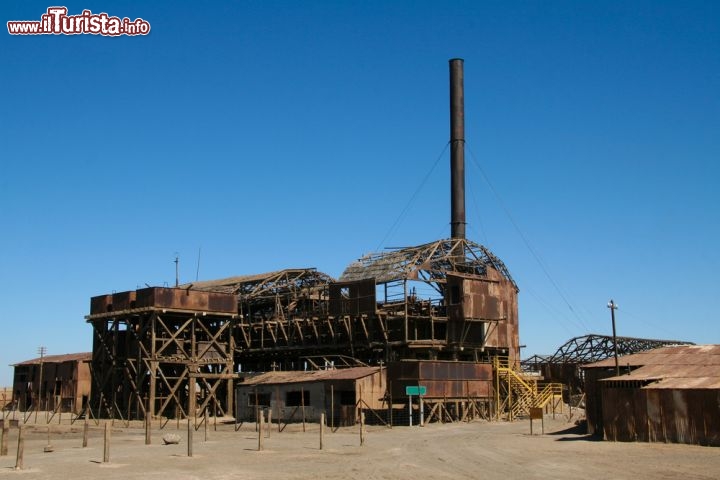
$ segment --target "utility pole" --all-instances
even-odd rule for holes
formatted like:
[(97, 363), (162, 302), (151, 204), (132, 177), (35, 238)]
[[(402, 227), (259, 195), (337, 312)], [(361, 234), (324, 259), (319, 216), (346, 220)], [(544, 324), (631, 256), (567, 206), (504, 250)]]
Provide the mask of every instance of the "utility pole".
[(39, 346), (38, 349), (38, 353), (40, 356), (40, 369), (39, 374), (38, 397), (38, 405), (42, 400), (42, 396), (43, 374), (43, 369), (44, 357), (47, 351), (46, 346)]
[(615, 311), (618, 307), (611, 298), (607, 306), (611, 310), (612, 328), (613, 341), (614, 353), (616, 376), (620, 375), (619, 367), (618, 352), (616, 332), (615, 319)]
[(175, 287), (178, 287), (179, 285), (179, 256), (176, 254), (174, 262), (175, 264), (175, 271), (176, 275), (175, 282)]

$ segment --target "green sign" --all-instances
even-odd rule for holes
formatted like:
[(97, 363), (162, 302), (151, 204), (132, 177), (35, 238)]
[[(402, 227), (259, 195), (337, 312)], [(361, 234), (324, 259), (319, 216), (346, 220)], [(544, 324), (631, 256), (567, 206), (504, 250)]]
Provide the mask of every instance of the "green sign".
[(426, 393), (426, 387), (424, 386), (406, 386), (405, 391), (406, 389), (406, 395), (411, 396), (416, 396), (425, 395)]

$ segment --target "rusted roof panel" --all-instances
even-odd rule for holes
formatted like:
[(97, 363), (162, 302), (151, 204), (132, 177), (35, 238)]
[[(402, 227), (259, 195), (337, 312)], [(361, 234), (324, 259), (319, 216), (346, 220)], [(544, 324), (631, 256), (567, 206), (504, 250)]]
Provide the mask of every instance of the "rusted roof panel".
[(651, 384), (642, 388), (649, 389), (680, 389), (684, 390), (701, 389), (720, 389), (720, 376), (715, 377), (693, 378), (674, 378), (664, 379), (659, 382)]
[(326, 381), (355, 380), (369, 376), (380, 372), (379, 367), (355, 367), (342, 369), (309, 371), (292, 371), (268, 372), (247, 378), (240, 384), (245, 385), (268, 385), (317, 382)]
[[(624, 381), (630, 381), (653, 382), (641, 388), (650, 389), (691, 389), (720, 388), (720, 345), (701, 345), (699, 346), (688, 346), (666, 347), (629, 356), (634, 357), (631, 366), (640, 367), (624, 375), (616, 376), (601, 380), (601, 383)], [(596, 362), (593, 366), (614, 367), (614, 360)], [(621, 371), (627, 364), (622, 357), (619, 362)]]
[(16, 366), (40, 364), (42, 359), (42, 363), (61, 363), (73, 361), (87, 361), (91, 360), (92, 354), (91, 352), (83, 352), (81, 353), (76, 353), (57, 355), (47, 355), (33, 359), (14, 364), (11, 366)]
[[(630, 355), (626, 355), (619, 358), (619, 362), (621, 369), (626, 366), (637, 367), (647, 365), (715, 365), (720, 366), (720, 345), (678, 345), (676, 346), (669, 346)], [(615, 363), (613, 358), (609, 358), (604, 360), (583, 366), (583, 368), (607, 368), (614, 367)]]

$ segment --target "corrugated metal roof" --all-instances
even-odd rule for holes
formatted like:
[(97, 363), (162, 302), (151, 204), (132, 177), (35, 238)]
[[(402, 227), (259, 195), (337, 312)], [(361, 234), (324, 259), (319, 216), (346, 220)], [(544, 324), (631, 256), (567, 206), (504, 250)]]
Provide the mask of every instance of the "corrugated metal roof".
[[(669, 346), (638, 353), (619, 357), (619, 362), (621, 369), (626, 366), (637, 367), (648, 365), (715, 365), (720, 366), (720, 345), (679, 345), (675, 346)], [(604, 368), (615, 367), (614, 358), (610, 358), (583, 366), (583, 368)]]
[[(629, 373), (605, 379), (601, 382), (628, 381), (653, 382), (641, 388), (648, 389), (713, 389), (720, 388), (720, 345), (686, 345), (682, 346), (664, 347), (649, 351), (626, 356), (619, 359), (620, 371), (629, 366), (636, 368)], [(614, 367), (614, 359), (609, 359), (589, 365), (590, 368), (605, 368)]]
[(651, 384), (645, 387), (645, 389), (681, 389), (685, 390), (696, 389), (720, 389), (720, 377), (707, 377), (703, 378), (673, 378), (665, 379), (657, 383)]
[(356, 380), (380, 372), (379, 367), (354, 367), (350, 368), (329, 370), (305, 371), (290, 371), (268, 372), (246, 378), (240, 385), (268, 385), (316, 382), (334, 380)]
[[(90, 361), (92, 357), (92, 352), (83, 352), (81, 353), (77, 353), (57, 355), (45, 355), (42, 359), (42, 363), (60, 363), (72, 361)], [(40, 364), (41, 360), (41, 357), (36, 358), (11, 365), (16, 366)]]

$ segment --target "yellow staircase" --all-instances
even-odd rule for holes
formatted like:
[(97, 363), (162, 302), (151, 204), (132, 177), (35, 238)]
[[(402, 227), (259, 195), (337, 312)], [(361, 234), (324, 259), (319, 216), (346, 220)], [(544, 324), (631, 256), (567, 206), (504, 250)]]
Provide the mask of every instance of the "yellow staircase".
[(536, 379), (523, 374), (515, 365), (511, 364), (508, 357), (495, 357), (493, 362), (496, 378), (495, 390), (496, 394), (496, 416), (499, 420), (501, 415), (506, 414), (511, 421), (519, 417), (530, 416), (530, 408), (541, 408), (545, 410), (551, 409), (553, 415), (559, 406), (561, 413), (563, 408), (562, 395), (562, 384), (556, 383), (547, 383), (539, 385)]

